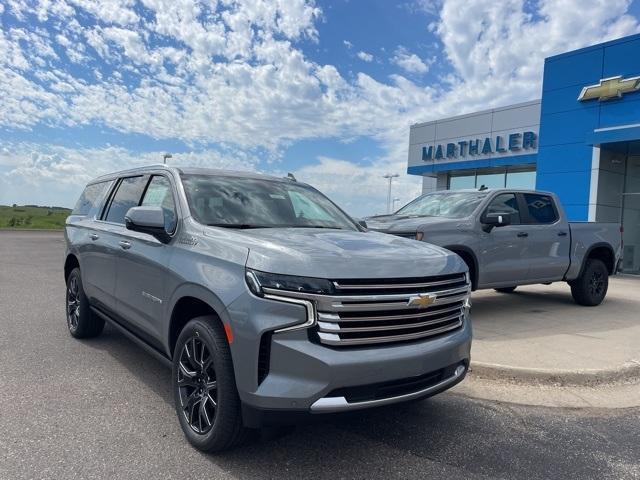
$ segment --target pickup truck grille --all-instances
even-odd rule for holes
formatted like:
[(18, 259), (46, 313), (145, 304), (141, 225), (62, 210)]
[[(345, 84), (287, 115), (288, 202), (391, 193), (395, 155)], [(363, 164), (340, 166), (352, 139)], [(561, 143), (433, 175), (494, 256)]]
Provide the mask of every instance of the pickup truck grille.
[(322, 344), (333, 346), (357, 346), (415, 340), (434, 336), (455, 330), (462, 326), (465, 304), (471, 289), (464, 274), (456, 274), (436, 277), (371, 280), (340, 280), (334, 282), (336, 295), (324, 295), (315, 297), (317, 312), (317, 335)]

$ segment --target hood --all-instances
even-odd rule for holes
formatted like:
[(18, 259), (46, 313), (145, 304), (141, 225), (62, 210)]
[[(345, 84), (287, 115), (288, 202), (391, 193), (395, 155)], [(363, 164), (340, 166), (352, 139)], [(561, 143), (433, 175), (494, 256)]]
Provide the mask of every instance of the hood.
[(419, 216), (397, 215), (381, 215), (366, 218), (367, 227), (372, 230), (384, 232), (415, 232), (420, 228), (435, 225), (453, 223), (458, 223), (462, 220), (452, 218), (428, 216)]
[(336, 230), (294, 228), (271, 228), (244, 230), (235, 232), (236, 241), (245, 245), (249, 250), (247, 267), (267, 272), (332, 279), (347, 278), (396, 278), (438, 275), (463, 271), (467, 269), (458, 256), (444, 249), (425, 243), (376, 232), (363, 232)]

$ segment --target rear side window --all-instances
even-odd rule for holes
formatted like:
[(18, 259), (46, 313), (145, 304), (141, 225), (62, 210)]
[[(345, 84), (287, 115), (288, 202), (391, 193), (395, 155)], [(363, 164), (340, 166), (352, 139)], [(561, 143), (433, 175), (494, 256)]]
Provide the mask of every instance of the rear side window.
[(552, 197), (545, 195), (525, 193), (524, 197), (531, 223), (547, 224), (554, 223), (558, 218)]
[(112, 182), (110, 181), (104, 181), (106, 182), (95, 183), (87, 185), (78, 200), (72, 212), (72, 215), (95, 215), (100, 205), (99, 205), (104, 195)]
[(487, 208), (486, 213), (489, 214), (510, 214), (512, 224), (520, 224), (521, 222), (520, 213), (516, 196), (512, 193), (504, 193), (496, 196), (491, 202)]
[(105, 220), (114, 223), (124, 224), (124, 218), (128, 210), (133, 207), (138, 206), (148, 178), (147, 176), (138, 176), (134, 177), (123, 178), (114, 195), (107, 214)]
[(157, 175), (152, 177), (150, 181), (141, 204), (143, 206), (148, 206), (161, 207), (164, 213), (165, 227), (167, 232), (172, 233), (175, 231), (177, 218), (171, 184), (168, 179), (163, 176)]

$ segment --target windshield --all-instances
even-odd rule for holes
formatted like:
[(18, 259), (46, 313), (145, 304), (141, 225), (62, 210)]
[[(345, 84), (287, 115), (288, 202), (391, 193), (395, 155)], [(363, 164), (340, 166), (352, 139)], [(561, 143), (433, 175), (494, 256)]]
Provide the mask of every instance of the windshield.
[(281, 227), (324, 228), (358, 230), (352, 220), (327, 198), (313, 188), (288, 181), (279, 181), (241, 177), (202, 175), (182, 175), (182, 181), (192, 215), (201, 223), (206, 225), (233, 228), (258, 228)]
[(456, 218), (461, 218), (470, 215), (485, 197), (486, 193), (476, 192), (454, 192), (436, 192), (427, 194), (417, 198), (396, 212), (396, 214), (403, 215), (430, 216)]

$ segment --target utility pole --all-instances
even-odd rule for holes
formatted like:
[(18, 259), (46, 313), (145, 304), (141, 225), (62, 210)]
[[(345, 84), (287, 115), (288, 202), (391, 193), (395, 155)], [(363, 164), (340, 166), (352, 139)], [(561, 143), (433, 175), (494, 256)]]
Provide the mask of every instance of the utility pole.
[(389, 180), (388, 194), (387, 199), (387, 213), (391, 213), (391, 194), (392, 182), (393, 178), (395, 178), (399, 177), (399, 174), (391, 174), (387, 173), (382, 177)]
[(173, 156), (169, 153), (165, 153), (163, 156), (163, 163), (165, 164), (167, 163), (167, 159), (173, 158), (171, 157)]

